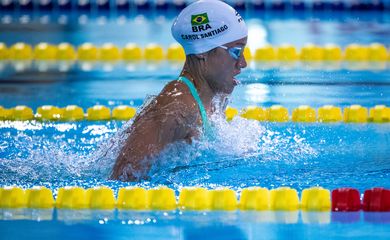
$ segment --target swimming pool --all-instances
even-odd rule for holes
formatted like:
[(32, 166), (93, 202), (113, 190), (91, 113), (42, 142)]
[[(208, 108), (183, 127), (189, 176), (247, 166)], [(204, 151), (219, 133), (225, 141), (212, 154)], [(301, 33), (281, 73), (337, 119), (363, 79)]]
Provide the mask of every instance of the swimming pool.
[[(103, 185), (110, 187), (116, 194), (120, 187), (137, 185), (146, 188), (165, 185), (177, 191), (184, 186), (199, 186), (211, 189), (227, 186), (239, 193), (246, 187), (259, 186), (270, 189), (286, 186), (296, 189), (300, 195), (303, 189), (318, 185), (331, 190), (342, 187), (352, 187), (361, 191), (378, 186), (389, 188), (390, 124), (304, 123), (286, 123), (258, 122), (236, 117), (229, 124), (223, 119), (214, 119), (219, 128), (217, 142), (196, 142), (191, 146), (178, 144), (167, 149), (159, 158), (159, 164), (152, 168), (150, 181), (138, 183), (125, 183), (107, 180), (109, 173), (123, 137), (124, 121), (78, 122), (0, 121), (0, 186), (17, 185), (26, 189), (38, 185), (47, 186), (57, 197), (57, 189), (66, 186), (80, 186), (86, 188)], [(6, 238), (112, 238), (197, 239), (201, 238), (262, 239), (297, 238), (389, 238), (389, 213), (358, 212), (250, 211), (171, 211), (71, 210), (1, 209), (0, 234)], [(166, 61), (131, 64), (120, 62), (113, 66), (100, 62), (86, 68), (76, 63), (66, 72), (59, 72), (57, 64), (43, 71), (37, 62), (28, 63), (24, 71), (19, 71), (15, 64), (3, 61), (0, 75), (1, 105), (8, 108), (24, 104), (34, 109), (47, 104), (63, 107), (74, 103), (85, 109), (97, 104), (113, 107), (123, 104), (139, 107), (148, 95), (157, 94), (167, 82), (177, 77), (181, 64)], [(387, 60), (384, 67), (368, 66), (356, 69), (343, 62), (335, 68), (313, 66), (307, 63), (295, 62), (291, 65), (276, 63), (270, 66), (253, 62), (240, 76), (241, 84), (234, 91), (229, 105), (239, 109), (252, 105), (268, 107), (277, 103), (285, 106), (290, 112), (299, 105), (307, 104), (317, 109), (327, 103), (342, 107), (358, 104), (369, 108), (379, 104), (390, 105), (389, 69)], [(19, 41), (34, 45), (43, 41), (55, 44), (66, 41), (76, 46), (88, 41), (98, 45), (109, 41), (120, 46), (133, 41), (143, 47), (154, 41), (165, 48), (173, 41), (169, 32), (172, 16), (160, 12), (118, 16), (80, 14), (72, 15), (58, 15), (11, 12), (2, 17), (0, 42), (11, 45)], [(249, 41), (249, 48), (254, 49), (268, 43), (276, 46), (287, 41), (298, 48), (309, 42), (321, 45), (332, 42), (342, 47), (354, 42), (365, 44), (376, 42), (388, 45), (390, 19), (386, 13), (336, 13), (331, 16), (311, 13), (258, 13), (245, 12), (253, 39)]]

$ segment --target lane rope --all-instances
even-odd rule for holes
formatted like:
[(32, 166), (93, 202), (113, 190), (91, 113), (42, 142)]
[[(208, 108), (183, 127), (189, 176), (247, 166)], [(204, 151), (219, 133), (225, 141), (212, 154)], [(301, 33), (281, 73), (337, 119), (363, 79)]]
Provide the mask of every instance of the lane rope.
[[(290, 114), (288, 109), (281, 105), (273, 105), (267, 108), (259, 106), (249, 106), (240, 110), (236, 108), (228, 106), (225, 111), (227, 121), (232, 121), (234, 118), (239, 116), (246, 119), (264, 122), (288, 122), (313, 123), (317, 122), (324, 123), (333, 123), (337, 122), (354, 123), (365, 123), (369, 122), (376, 123), (386, 123), (390, 122), (390, 108), (384, 105), (377, 105), (369, 109), (360, 105), (352, 105), (344, 108), (343, 110), (339, 107), (331, 105), (325, 105), (316, 109), (306, 105), (302, 105), (294, 108)], [(136, 115), (137, 111), (135, 107), (124, 105), (117, 106), (111, 109), (103, 105), (97, 105), (90, 107), (86, 110), (76, 105), (69, 105), (62, 108), (50, 105), (44, 105), (37, 108), (35, 112), (28, 106), (20, 105), (15, 107), (9, 108), (0, 107), (0, 121), (27, 121), (31, 120), (46, 121), (80, 121), (84, 120), (93, 121), (102, 121), (117, 120), (126, 121), (131, 119)]]
[[(0, 60), (6, 60), (15, 61), (22, 60), (59, 61), (112, 61), (138, 61), (142, 60), (151, 61), (160, 61), (164, 60), (175, 61), (185, 61), (185, 53), (181, 46), (177, 44), (172, 44), (165, 48), (159, 44), (153, 43), (148, 44), (144, 47), (134, 43), (129, 43), (124, 46), (118, 46), (112, 43), (106, 43), (100, 46), (97, 46), (91, 43), (86, 43), (76, 46), (67, 43), (53, 44), (42, 42), (34, 46), (23, 42), (19, 42), (9, 46), (0, 42)], [(289, 44), (284, 44), (277, 46), (268, 45), (255, 49), (245, 48), (244, 55), (248, 61), (263, 62), (271, 62), (278, 61), (289, 62), (293, 61), (310, 62), (337, 62), (341, 61), (356, 62), (385, 62), (390, 60), (389, 50), (382, 43), (374, 43), (367, 45), (355, 44), (355, 43), (347, 45), (344, 49), (340, 46), (333, 44), (327, 44), (322, 46), (309, 43), (300, 48)]]
[(263, 211), (267, 210), (276, 211), (294, 211), (298, 210), (309, 211), (325, 211), (346, 212), (363, 210), (367, 211), (390, 212), (390, 190), (377, 187), (365, 190), (361, 201), (359, 190), (352, 188), (337, 188), (331, 192), (327, 189), (320, 187), (307, 188), (302, 191), (299, 199), (297, 190), (289, 187), (281, 187), (271, 190), (260, 187), (251, 187), (242, 189), (240, 193), (228, 188), (207, 189), (200, 187), (183, 187), (177, 197), (174, 190), (165, 186), (148, 189), (140, 187), (126, 187), (120, 188), (116, 198), (113, 190), (105, 186), (98, 186), (87, 189), (75, 186), (68, 186), (57, 189), (58, 194), (55, 200), (51, 190), (42, 186), (38, 186), (24, 190), (17, 186), (5, 186), (0, 189), (0, 208), (40, 208), (77, 209), (103, 209), (138, 210), (210, 210), (225, 211), (242, 210)]
[[(47, 12), (81, 12), (86, 14), (94, 12), (113, 12), (126, 13), (132, 10), (165, 11), (170, 10), (179, 11), (188, 5), (189, 1), (170, 1), (164, 0), (156, 1), (145, 1), (127, 0), (114, 2), (112, 1), (93, 1), (89, 0), (83, 1), (63, 1), (57, 0), (39, 1), (25, 0), (27, 1), (15, 0), (9, 1), (1, 1), (0, 6), (2, 10), (11, 11), (29, 11), (34, 12), (40, 10)], [(352, 11), (351, 12), (361, 11), (368, 12), (366, 11), (380, 12), (390, 10), (390, 6), (387, 1), (380, 0), (376, 1), (324, 1), (310, 1), (294, 0), (272, 1), (235, 1), (231, 3), (234, 8), (239, 11), (244, 11), (253, 10), (258, 12), (267, 11), (290, 12), (296, 11), (298, 13), (302, 11), (311, 12), (335, 11), (342, 12)]]

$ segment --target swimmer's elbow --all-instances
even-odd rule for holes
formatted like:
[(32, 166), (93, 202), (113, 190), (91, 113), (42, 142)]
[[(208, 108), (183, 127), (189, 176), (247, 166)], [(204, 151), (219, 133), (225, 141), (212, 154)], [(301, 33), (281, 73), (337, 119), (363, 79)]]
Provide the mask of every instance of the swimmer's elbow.
[(127, 159), (126, 154), (121, 153), (118, 157), (114, 166), (111, 174), (110, 179), (115, 180), (125, 181), (129, 181), (134, 182), (147, 179), (147, 174), (149, 171), (150, 167), (150, 163), (149, 163), (147, 158), (143, 159), (145, 160), (140, 160), (136, 161), (136, 159), (132, 158), (128, 158)]
[(123, 171), (122, 173), (121, 173), (117, 171), (113, 171), (109, 179), (112, 180), (118, 180), (124, 182), (135, 182), (140, 181), (134, 175), (128, 172)]
[(140, 173), (145, 171), (141, 171), (133, 169), (130, 164), (122, 168), (115, 168), (112, 173), (110, 177), (110, 180), (118, 180), (124, 182), (139, 182), (139, 181), (148, 179), (148, 177), (146, 174)]

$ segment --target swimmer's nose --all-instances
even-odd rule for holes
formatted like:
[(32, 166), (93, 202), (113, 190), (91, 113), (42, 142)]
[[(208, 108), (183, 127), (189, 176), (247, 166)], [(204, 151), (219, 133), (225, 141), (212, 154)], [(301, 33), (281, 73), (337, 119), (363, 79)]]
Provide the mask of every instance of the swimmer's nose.
[(240, 69), (245, 68), (247, 67), (247, 63), (244, 55), (243, 53), (242, 55), (239, 59), (238, 62), (238, 66)]

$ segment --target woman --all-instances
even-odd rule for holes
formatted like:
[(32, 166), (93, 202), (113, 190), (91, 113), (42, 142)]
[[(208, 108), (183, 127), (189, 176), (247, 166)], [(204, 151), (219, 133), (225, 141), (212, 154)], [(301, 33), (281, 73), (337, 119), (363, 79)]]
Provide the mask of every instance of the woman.
[(168, 144), (179, 141), (184, 141), (191, 143), (192, 138), (204, 135), (208, 136), (212, 134), (208, 119), (213, 112), (212, 99), (218, 96), (224, 98), (231, 94), (238, 82), (235, 78), (247, 64), (243, 55), (243, 51), (247, 42), (247, 28), (242, 18), (232, 7), (218, 0), (202, 0), (193, 3), (182, 10), (172, 25), (172, 35), (183, 47), (186, 54), (186, 60), (182, 71), (178, 79), (168, 83), (159, 95), (154, 99), (138, 114), (129, 130), (129, 136), (117, 159), (112, 172), (111, 178), (126, 181), (135, 181), (146, 177), (153, 162), (153, 157), (163, 150)]

